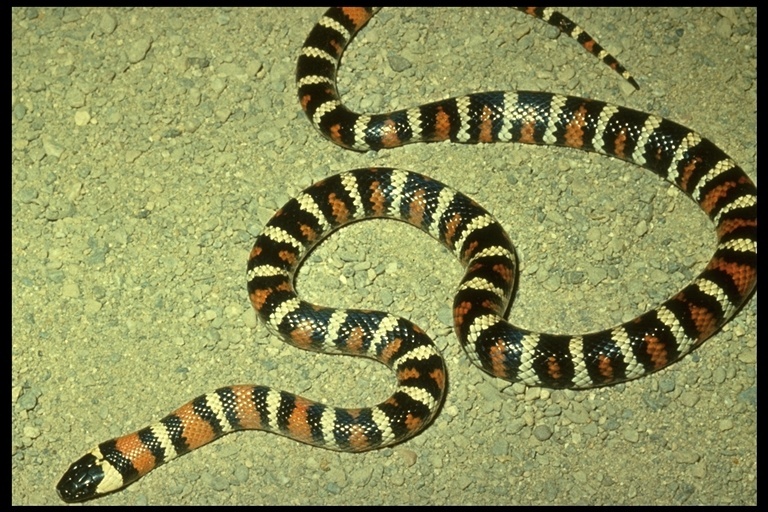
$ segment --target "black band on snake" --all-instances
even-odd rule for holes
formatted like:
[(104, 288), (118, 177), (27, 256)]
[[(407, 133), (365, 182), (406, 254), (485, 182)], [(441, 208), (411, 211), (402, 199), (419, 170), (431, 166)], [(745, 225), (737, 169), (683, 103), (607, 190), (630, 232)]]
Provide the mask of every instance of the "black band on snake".
[[(377, 150), (415, 142), (446, 140), (463, 143), (513, 142), (570, 147), (628, 160), (665, 178), (691, 197), (715, 223), (718, 248), (703, 272), (687, 286), (658, 307), (622, 325), (594, 333), (573, 336), (534, 333), (511, 325), (504, 319), (518, 270), (514, 247), (498, 222), (470, 198), (428, 177), (408, 171), (378, 168), (347, 171), (312, 185), (278, 211), (257, 238), (248, 262), (248, 292), (253, 306), (269, 328), (291, 344), (307, 350), (363, 356), (379, 360), (396, 372), (396, 391), (382, 404), (362, 409), (338, 409), (269, 387), (249, 385), (229, 386), (196, 398), (152, 426), (101, 444), (72, 465), (56, 487), (63, 501), (81, 501), (120, 489), (160, 465), (234, 430), (255, 429), (275, 432), (309, 444), (342, 451), (364, 451), (404, 441), (430, 424), (444, 397), (446, 373), (443, 358), (425, 333), (408, 321), (386, 313), (360, 310), (337, 310), (307, 303), (298, 297), (293, 284), (296, 270), (312, 248), (336, 229), (362, 219), (385, 217), (405, 221), (430, 234), (454, 253), (467, 269), (454, 300), (454, 331), (473, 362), (492, 375), (531, 386), (586, 388), (626, 381), (659, 370), (684, 356), (722, 327), (746, 301), (756, 285), (756, 187), (740, 167), (711, 142), (686, 127), (654, 115), (593, 100), (541, 92), (489, 92), (449, 99), (387, 114), (361, 115), (344, 108), (336, 89), (336, 71), (343, 51), (354, 34), (372, 17), (374, 10), (333, 8), (314, 27), (301, 50), (297, 70), (299, 100), (308, 117), (324, 136), (343, 147), (361, 151)], [(543, 8), (525, 11), (562, 29), (636, 86), (630, 75), (585, 32), (560, 14)]]

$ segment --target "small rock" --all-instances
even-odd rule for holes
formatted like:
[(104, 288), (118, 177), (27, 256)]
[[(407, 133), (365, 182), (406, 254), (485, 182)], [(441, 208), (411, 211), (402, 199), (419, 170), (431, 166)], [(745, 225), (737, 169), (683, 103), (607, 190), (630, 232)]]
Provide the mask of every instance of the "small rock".
[(546, 441), (551, 437), (553, 433), (550, 427), (546, 425), (537, 425), (533, 430), (533, 434), (535, 438), (539, 441)]
[(152, 38), (148, 36), (145, 36), (138, 39), (128, 46), (126, 51), (129, 63), (133, 64), (138, 63), (144, 59), (152, 44)]

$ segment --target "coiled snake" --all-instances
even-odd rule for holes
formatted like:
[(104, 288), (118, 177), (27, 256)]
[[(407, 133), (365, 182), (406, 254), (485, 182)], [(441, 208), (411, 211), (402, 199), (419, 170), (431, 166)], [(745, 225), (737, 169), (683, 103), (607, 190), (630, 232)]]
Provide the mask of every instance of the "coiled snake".
[[(686, 287), (658, 307), (622, 325), (595, 333), (573, 336), (534, 333), (512, 326), (504, 320), (518, 270), (514, 247), (498, 222), (470, 198), (428, 177), (407, 171), (381, 168), (355, 170), (332, 176), (306, 189), (277, 212), (257, 238), (247, 264), (248, 293), (253, 306), (268, 327), (291, 344), (304, 349), (371, 357), (391, 367), (397, 376), (397, 390), (383, 403), (363, 409), (338, 409), (264, 386), (228, 386), (194, 399), (152, 426), (100, 444), (72, 465), (56, 487), (63, 501), (82, 501), (119, 489), (164, 463), (234, 430), (255, 429), (275, 432), (309, 444), (342, 451), (363, 451), (398, 443), (418, 433), (431, 422), (444, 397), (446, 371), (443, 358), (423, 331), (408, 321), (386, 313), (360, 310), (337, 310), (302, 302), (292, 286), (297, 269), (312, 248), (336, 229), (357, 220), (381, 216), (403, 220), (427, 232), (455, 253), (467, 270), (453, 302), (455, 333), (473, 361), (491, 375), (532, 386), (585, 388), (627, 381), (663, 368), (693, 350), (732, 317), (756, 286), (756, 186), (720, 148), (690, 129), (654, 115), (593, 100), (541, 92), (489, 92), (449, 99), (382, 115), (360, 115), (345, 108), (336, 90), (336, 72), (344, 47), (375, 12), (369, 9), (330, 9), (310, 33), (299, 56), (296, 76), (302, 108), (321, 134), (340, 146), (361, 151), (389, 148), (413, 142), (448, 140), (461, 143), (512, 142), (571, 147), (628, 160), (667, 179), (696, 201), (716, 226), (717, 248), (705, 270)], [(562, 29), (636, 86), (631, 76), (586, 33), (560, 14), (543, 8), (526, 11)]]

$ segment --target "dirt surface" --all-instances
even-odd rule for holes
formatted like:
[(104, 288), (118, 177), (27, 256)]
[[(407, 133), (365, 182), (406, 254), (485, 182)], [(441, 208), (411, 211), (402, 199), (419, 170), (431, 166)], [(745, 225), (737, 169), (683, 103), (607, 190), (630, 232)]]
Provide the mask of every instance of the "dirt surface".
[[(513, 145), (420, 144), (384, 152), (361, 154), (334, 147), (315, 132), (299, 108), (294, 81), (297, 52), (324, 9), (92, 9), (12, 8), (12, 503), (59, 504), (54, 486), (70, 463), (100, 442), (146, 426), (193, 397), (236, 382), (270, 385), (340, 406), (369, 405), (390, 395), (393, 379), (386, 367), (358, 359), (305, 353), (283, 344), (258, 323), (245, 293), (245, 263), (253, 239), (278, 206), (310, 183), (336, 172), (376, 164), (426, 173), (471, 195), (506, 225), (522, 260), (521, 282), (510, 319), (527, 328), (567, 334), (611, 327), (661, 303), (701, 271), (715, 248), (713, 227), (692, 202), (653, 174), (617, 160), (567, 149)], [(430, 333), (445, 355), (450, 374), (449, 394), (440, 415), (420, 436), (395, 447), (362, 454), (335, 453), (262, 432), (236, 433), (161, 467), (128, 488), (91, 504), (756, 504), (756, 297), (719, 333), (684, 360), (659, 373), (626, 384), (582, 392), (527, 388), (492, 379), (470, 364), (451, 331), (450, 303), (463, 269), (448, 252), (424, 234), (396, 222), (363, 222), (337, 233), (312, 255), (298, 277), (301, 296), (327, 305), (372, 307), (408, 317)], [(641, 84), (639, 91), (549, 26), (515, 10), (469, 9), (383, 9), (349, 46), (338, 78), (341, 94), (352, 109), (374, 113), (481, 90), (543, 90), (604, 100), (668, 117), (710, 138), (756, 179), (756, 9), (569, 9), (565, 11), (625, 64)]]

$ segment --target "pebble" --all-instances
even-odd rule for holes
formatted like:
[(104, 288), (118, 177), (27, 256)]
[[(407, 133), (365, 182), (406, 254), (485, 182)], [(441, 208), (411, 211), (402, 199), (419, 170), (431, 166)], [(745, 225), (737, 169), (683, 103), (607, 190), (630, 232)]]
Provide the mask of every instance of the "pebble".
[(721, 419), (718, 423), (718, 431), (723, 432), (731, 430), (734, 426), (734, 421), (729, 418), (723, 418), (725, 419)]
[(412, 466), (416, 463), (417, 459), (417, 454), (412, 450), (404, 448), (400, 448), (395, 450), (395, 452), (403, 461), (406, 467)]
[(108, 35), (112, 34), (115, 30), (117, 26), (117, 22), (114, 16), (113, 16), (107, 12), (103, 13), (99, 23), (99, 28), (103, 34)]
[(589, 420), (589, 416), (586, 410), (579, 404), (574, 403), (568, 408), (564, 410), (564, 416), (569, 420), (574, 423), (579, 424), (586, 424)]
[(498, 438), (493, 441), (491, 448), (491, 452), (494, 456), (499, 457), (506, 455), (508, 452), (509, 447), (509, 443), (506, 439), (502, 438)]
[(60, 158), (64, 151), (64, 147), (51, 137), (47, 135), (43, 135), (42, 140), (43, 144), (43, 148), (47, 157), (48, 156), (58, 159)]
[(131, 64), (135, 64), (143, 60), (151, 47), (153, 41), (150, 36), (142, 36), (137, 38), (130, 44), (126, 47), (126, 53), (128, 60)]
[(387, 57), (390, 66), (392, 70), (398, 73), (402, 72), (411, 67), (413, 65), (407, 59), (399, 55), (393, 53), (389, 53)]
[(700, 459), (699, 455), (692, 451), (688, 450), (678, 450), (674, 452), (674, 456), (677, 462), (688, 464), (692, 464), (696, 463)]
[(74, 118), (76, 126), (83, 126), (87, 125), (90, 121), (91, 117), (88, 111), (82, 110), (78, 110), (75, 114)]
[(621, 432), (623, 439), (630, 443), (637, 443), (639, 440), (639, 435), (637, 431), (631, 428), (627, 427), (628, 428), (621, 428)]
[(545, 441), (551, 438), (553, 433), (550, 427), (546, 425), (536, 425), (533, 430), (533, 434), (535, 438), (539, 441)]
[(18, 399), (17, 403), (22, 410), (29, 411), (33, 410), (37, 406), (38, 400), (42, 395), (42, 392), (37, 388), (34, 387), (32, 388), (25, 389), (21, 396)]

